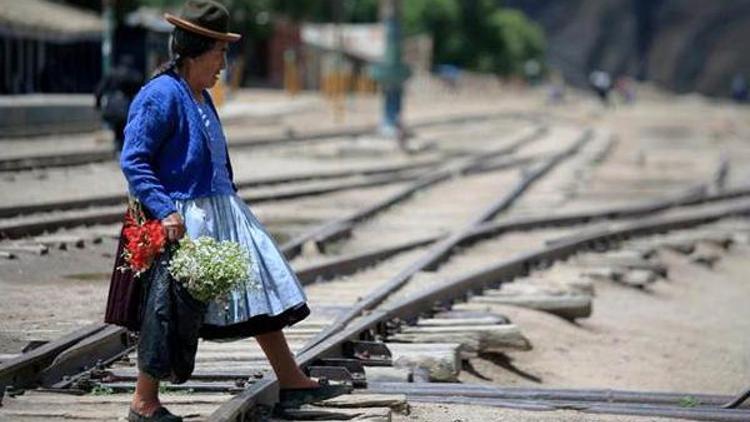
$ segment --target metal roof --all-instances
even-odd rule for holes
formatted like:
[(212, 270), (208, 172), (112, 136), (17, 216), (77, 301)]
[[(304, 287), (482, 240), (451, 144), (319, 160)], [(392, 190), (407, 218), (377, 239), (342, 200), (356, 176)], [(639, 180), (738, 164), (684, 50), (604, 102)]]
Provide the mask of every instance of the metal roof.
[(175, 28), (164, 19), (162, 10), (158, 9), (141, 6), (136, 10), (128, 14), (125, 19), (125, 25), (142, 27), (154, 32), (169, 33)]
[(325, 50), (334, 51), (340, 48), (344, 54), (348, 54), (366, 61), (380, 61), (385, 51), (384, 28), (383, 24), (346, 24), (342, 25), (328, 24), (303, 24), (301, 30), (301, 36), (303, 43)]
[(0, 34), (23, 38), (28, 38), (53, 42), (66, 42), (84, 40), (96, 40), (101, 39), (104, 26), (103, 19), (96, 13), (66, 5), (45, 0), (0, 0)]

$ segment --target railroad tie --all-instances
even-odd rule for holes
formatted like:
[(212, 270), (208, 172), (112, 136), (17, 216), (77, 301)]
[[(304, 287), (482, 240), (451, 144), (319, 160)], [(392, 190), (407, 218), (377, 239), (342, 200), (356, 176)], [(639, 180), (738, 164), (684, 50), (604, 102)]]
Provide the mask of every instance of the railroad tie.
[(593, 286), (587, 286), (585, 282), (578, 285), (556, 280), (551, 277), (536, 276), (528, 278), (521, 278), (509, 283), (503, 284), (500, 288), (484, 290), (482, 295), (474, 296), (466, 303), (454, 305), (454, 309), (461, 310), (491, 310), (493, 305), (511, 305), (550, 313), (566, 319), (572, 320), (590, 316), (592, 311), (592, 294), (584, 292), (587, 290), (593, 292)]
[(281, 415), (284, 419), (295, 420), (352, 420), (376, 422), (390, 422), (392, 412), (390, 408), (384, 407), (365, 408), (351, 409), (323, 408), (315, 406), (304, 406), (298, 409), (285, 409)]
[(22, 243), (14, 243), (9, 245), (3, 246), (3, 250), (15, 253), (25, 253), (37, 255), (44, 255), (48, 254), (49, 250), (49, 246), (39, 243)]
[(408, 415), (410, 410), (405, 394), (353, 394), (345, 395), (304, 406), (299, 409), (287, 410), (282, 413), (280, 417), (296, 420), (343, 420), (390, 421), (393, 413)]
[(461, 344), (462, 351), (470, 355), (478, 353), (514, 350), (529, 350), (531, 346), (527, 338), (523, 336), (519, 327), (514, 324), (507, 324), (479, 325), (468, 323), (467, 324), (444, 326), (420, 326), (403, 328), (399, 333), (389, 336), (389, 340), (393, 342), (424, 343), (437, 343), (448, 342)]
[(463, 346), (461, 343), (388, 343), (388, 347), (392, 354), (393, 364), (395, 368), (405, 368), (411, 371), (415, 380), (426, 382), (457, 382), (461, 367), (461, 354)]

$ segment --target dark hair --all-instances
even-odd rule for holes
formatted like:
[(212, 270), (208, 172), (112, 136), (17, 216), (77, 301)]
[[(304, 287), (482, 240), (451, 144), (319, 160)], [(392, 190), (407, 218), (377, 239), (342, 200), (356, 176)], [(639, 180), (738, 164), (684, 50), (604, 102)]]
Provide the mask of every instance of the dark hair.
[(173, 31), (170, 38), (170, 52), (171, 60), (159, 67), (151, 78), (151, 80), (163, 74), (173, 70), (177, 67), (182, 65), (185, 58), (192, 58), (197, 57), (212, 49), (218, 40), (211, 38), (176, 27)]

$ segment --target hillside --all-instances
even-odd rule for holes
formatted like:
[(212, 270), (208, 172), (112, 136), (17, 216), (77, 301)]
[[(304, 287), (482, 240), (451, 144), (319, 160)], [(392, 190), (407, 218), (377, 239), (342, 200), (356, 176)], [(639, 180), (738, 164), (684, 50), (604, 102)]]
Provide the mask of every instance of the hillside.
[(666, 88), (680, 93), (695, 91), (710, 95), (727, 96), (733, 74), (741, 73), (750, 78), (750, 0), (505, 0), (504, 5), (522, 10), (544, 27), (548, 37), (548, 56), (552, 66), (562, 70), (568, 80), (579, 85), (586, 83), (586, 76), (591, 69), (601, 68), (618, 75), (622, 73), (653, 81)]

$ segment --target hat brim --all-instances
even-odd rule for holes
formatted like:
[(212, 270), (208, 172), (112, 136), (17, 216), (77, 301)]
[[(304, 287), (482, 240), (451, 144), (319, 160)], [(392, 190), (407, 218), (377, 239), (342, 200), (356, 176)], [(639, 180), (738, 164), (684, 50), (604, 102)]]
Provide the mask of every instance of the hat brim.
[(236, 42), (241, 38), (241, 34), (231, 33), (225, 33), (214, 31), (204, 27), (200, 26), (176, 16), (166, 13), (165, 12), (164, 18), (170, 23), (185, 30), (192, 32), (211, 38), (228, 42)]

